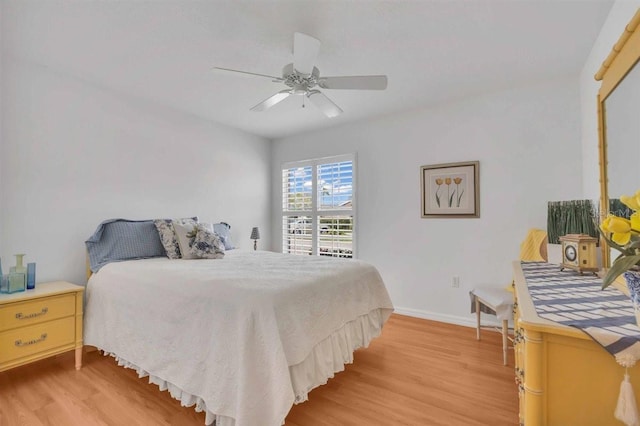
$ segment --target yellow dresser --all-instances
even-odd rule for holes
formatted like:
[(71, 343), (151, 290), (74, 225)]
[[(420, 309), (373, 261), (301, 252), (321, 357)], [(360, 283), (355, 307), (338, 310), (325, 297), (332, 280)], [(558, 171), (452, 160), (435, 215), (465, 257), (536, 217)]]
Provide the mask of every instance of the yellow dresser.
[(10, 294), (0, 294), (0, 371), (22, 365), (54, 355), (75, 349), (75, 369), (81, 369), (83, 340), (82, 341), (83, 298), (84, 287), (61, 281), (48, 283), (39, 283), (34, 290)]
[[(623, 423), (615, 419), (614, 414), (621, 383), (625, 371), (606, 350), (580, 330), (541, 318), (536, 314), (519, 261), (513, 263), (515, 282), (515, 296), (514, 319), (515, 327), (514, 346), (516, 365), (516, 381), (519, 391), (520, 411), (520, 423), (529, 426), (547, 425), (568, 426), (600, 426), (613, 425), (618, 426)], [(640, 363), (629, 370), (638, 406), (640, 405)]]

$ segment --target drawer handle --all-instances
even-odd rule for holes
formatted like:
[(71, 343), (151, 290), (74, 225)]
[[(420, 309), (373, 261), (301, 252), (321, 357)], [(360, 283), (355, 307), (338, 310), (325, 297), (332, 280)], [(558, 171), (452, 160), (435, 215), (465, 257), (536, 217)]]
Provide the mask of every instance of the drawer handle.
[(26, 315), (22, 313), (17, 313), (15, 314), (15, 318), (19, 320), (35, 318), (44, 315), (48, 313), (48, 309), (49, 308), (45, 307), (39, 312), (32, 313)]
[(39, 343), (45, 341), (47, 337), (47, 333), (43, 333), (38, 339), (34, 339), (24, 342), (21, 340), (16, 340), (15, 342), (15, 346), (20, 347), (27, 346)]

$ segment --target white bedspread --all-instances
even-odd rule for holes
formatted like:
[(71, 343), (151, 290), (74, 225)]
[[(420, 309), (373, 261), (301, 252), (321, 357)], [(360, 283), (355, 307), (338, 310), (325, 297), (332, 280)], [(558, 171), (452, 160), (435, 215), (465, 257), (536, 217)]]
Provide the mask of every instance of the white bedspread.
[[(149, 374), (156, 383), (164, 381), (174, 397), (218, 416), (218, 423), (239, 426), (281, 426), (295, 399), (289, 367), (300, 363), (309, 357), (314, 347), (350, 322), (352, 329), (359, 326), (354, 320), (375, 318), (380, 328), (394, 309), (379, 274), (374, 267), (362, 261), (288, 255), (274, 253), (233, 250), (220, 260), (185, 260), (151, 259), (112, 263), (105, 266), (89, 280), (86, 293), (84, 341), (116, 356), (122, 364), (138, 369), (140, 374)], [(197, 400), (189, 403), (175, 393), (184, 393)]]

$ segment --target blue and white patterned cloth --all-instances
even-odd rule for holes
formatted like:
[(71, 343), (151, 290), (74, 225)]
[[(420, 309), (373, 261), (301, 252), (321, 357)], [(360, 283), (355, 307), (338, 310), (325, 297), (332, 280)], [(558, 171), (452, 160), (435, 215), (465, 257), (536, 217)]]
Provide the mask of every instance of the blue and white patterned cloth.
[(157, 229), (152, 220), (109, 219), (102, 222), (91, 237), (85, 243), (88, 251), (91, 271), (95, 274), (102, 267), (108, 263), (128, 260), (149, 258), (166, 256), (166, 251), (160, 239)]
[(632, 303), (629, 297), (613, 287), (601, 291), (602, 279), (596, 276), (583, 275), (571, 270), (560, 271), (560, 265), (539, 262), (520, 262), (533, 304), (539, 317), (582, 330), (600, 344), (623, 366), (632, 366), (640, 357), (640, 328), (637, 326)]

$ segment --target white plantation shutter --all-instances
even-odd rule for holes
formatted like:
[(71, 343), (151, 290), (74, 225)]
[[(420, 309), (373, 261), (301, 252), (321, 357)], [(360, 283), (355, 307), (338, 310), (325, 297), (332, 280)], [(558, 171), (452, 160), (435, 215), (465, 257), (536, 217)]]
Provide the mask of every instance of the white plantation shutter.
[(355, 201), (355, 155), (342, 156), (285, 164), (282, 170), (282, 199), (283, 253), (354, 258), (355, 240), (354, 223)]
[(291, 212), (300, 211), (310, 211), (312, 208), (312, 167), (308, 166), (306, 167), (296, 167), (283, 170), (283, 211)]
[(318, 196), (318, 210), (331, 210), (342, 209), (351, 211), (353, 188), (352, 189), (353, 161), (343, 161), (334, 163), (320, 164), (317, 166)]

